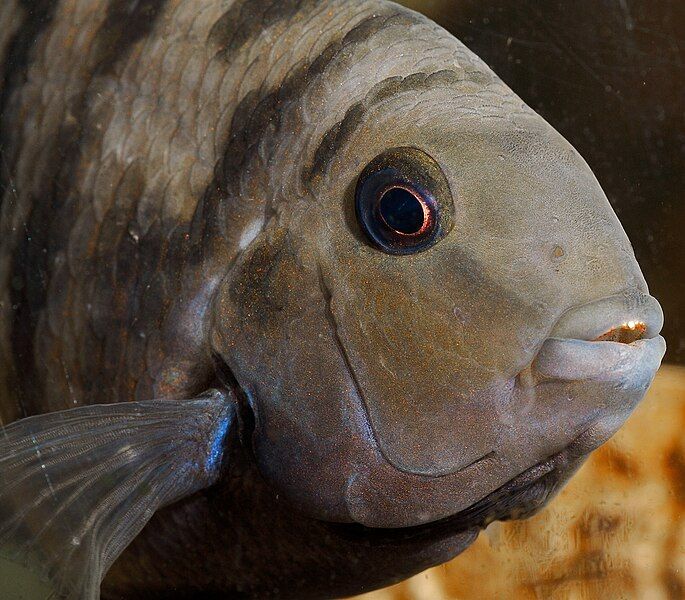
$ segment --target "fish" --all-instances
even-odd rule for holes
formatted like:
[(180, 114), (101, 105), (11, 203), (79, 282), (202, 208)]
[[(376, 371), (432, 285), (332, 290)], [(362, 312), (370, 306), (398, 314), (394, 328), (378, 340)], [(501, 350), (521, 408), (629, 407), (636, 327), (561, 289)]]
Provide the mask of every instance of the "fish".
[(649, 291), (624, 230), (589, 166), (571, 145), (455, 37), (419, 13), (383, 0), (7, 0), (0, 10), (0, 569), (25, 570), (62, 598), (325, 598), (351, 595), (393, 583), (459, 555), (493, 521), (531, 516), (548, 502), (591, 453), (619, 429), (648, 389), (664, 354), (663, 312)]

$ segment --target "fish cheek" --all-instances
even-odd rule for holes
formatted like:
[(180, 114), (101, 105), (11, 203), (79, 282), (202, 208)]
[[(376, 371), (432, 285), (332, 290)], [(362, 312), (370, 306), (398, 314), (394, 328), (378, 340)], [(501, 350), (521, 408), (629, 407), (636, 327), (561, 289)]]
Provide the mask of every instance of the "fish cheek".
[(407, 473), (434, 476), (455, 472), (489, 454), (496, 445), (498, 430), (494, 424), (507, 391), (505, 383), (493, 377), (489, 370), (470, 359), (473, 352), (468, 345), (468, 333), (455, 314), (452, 299), (437, 271), (418, 263), (415, 268), (401, 260), (368, 265), (352, 278), (338, 278), (335, 296), (346, 300), (335, 304), (340, 333), (364, 396), (364, 402), (374, 434), (386, 460), (396, 468)]
[(221, 285), (213, 316), (212, 335), (213, 350), (221, 356), (254, 406), (256, 421), (252, 444), (260, 471), (277, 493), (311, 516), (334, 520), (347, 519), (344, 491), (353, 468), (353, 456), (358, 456), (367, 442), (361, 429), (350, 416), (357, 405), (354, 389), (335, 341), (327, 315), (327, 301), (322, 291), (316, 258), (306, 247), (306, 242), (294, 239), (286, 229), (273, 229), (262, 234), (239, 259)]

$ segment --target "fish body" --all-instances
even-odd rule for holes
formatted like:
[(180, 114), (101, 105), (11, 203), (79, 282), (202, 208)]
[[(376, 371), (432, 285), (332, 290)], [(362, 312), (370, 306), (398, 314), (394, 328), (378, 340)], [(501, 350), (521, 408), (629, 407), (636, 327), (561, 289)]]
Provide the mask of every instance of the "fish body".
[[(627, 238), (590, 170), (574, 150), (461, 43), (419, 14), (382, 0), (140, 0), (63, 0), (56, 2), (8, 0), (0, 10), (2, 187), (0, 230), (0, 418), (14, 447), (30, 452), (37, 431), (66, 471), (55, 422), (68, 423), (85, 461), (98, 429), (110, 419), (146, 450), (132, 456), (125, 444), (111, 449), (134, 474), (141, 455), (153, 465), (138, 516), (127, 523), (126, 543), (104, 563), (103, 597), (329, 597), (359, 592), (393, 582), (454, 556), (492, 519), (526, 515), (538, 509), (591, 451), (618, 428), (650, 383), (663, 353), (660, 308), (649, 294)], [(199, 456), (177, 478), (162, 474), (161, 446), (167, 456)], [(628, 343), (595, 340), (637, 322), (641, 333)], [(188, 434), (147, 448), (161, 424)], [(217, 417), (211, 424), (190, 417), (199, 405)], [(0, 469), (19, 477), (22, 465), (7, 459)], [(127, 476), (116, 490), (143, 490)], [(102, 511), (128, 515), (122, 506), (106, 502)], [(84, 564), (107, 545), (98, 538)], [(53, 539), (40, 552), (60, 556)]]

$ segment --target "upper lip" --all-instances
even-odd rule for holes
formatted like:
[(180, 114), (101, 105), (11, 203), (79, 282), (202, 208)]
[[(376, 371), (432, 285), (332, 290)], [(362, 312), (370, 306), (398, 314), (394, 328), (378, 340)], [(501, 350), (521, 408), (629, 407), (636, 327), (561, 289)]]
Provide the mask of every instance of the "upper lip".
[(642, 339), (650, 339), (656, 337), (659, 333), (663, 325), (663, 313), (657, 300), (648, 294), (634, 290), (627, 290), (618, 294), (602, 298), (573, 308), (564, 313), (554, 327), (549, 337), (554, 338), (583, 340), (588, 341), (596, 340), (611, 330), (631, 322), (644, 324), (645, 328)]

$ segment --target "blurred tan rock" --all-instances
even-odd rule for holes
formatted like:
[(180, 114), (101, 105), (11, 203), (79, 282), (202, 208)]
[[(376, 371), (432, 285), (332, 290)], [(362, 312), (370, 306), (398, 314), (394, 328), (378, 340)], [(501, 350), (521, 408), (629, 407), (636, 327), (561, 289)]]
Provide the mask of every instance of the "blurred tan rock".
[(544, 511), (527, 521), (492, 524), (471, 548), (448, 564), (432, 569), (396, 586), (361, 596), (357, 600), (459, 600), (507, 598), (526, 599), (609, 599), (672, 600), (685, 598), (685, 419), (685, 368), (666, 365), (662, 367), (647, 396), (627, 423), (610, 442), (595, 452), (562, 492)]

